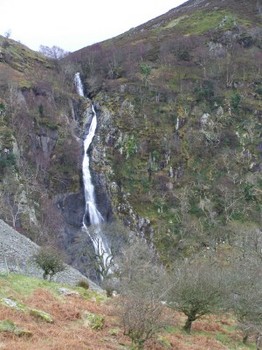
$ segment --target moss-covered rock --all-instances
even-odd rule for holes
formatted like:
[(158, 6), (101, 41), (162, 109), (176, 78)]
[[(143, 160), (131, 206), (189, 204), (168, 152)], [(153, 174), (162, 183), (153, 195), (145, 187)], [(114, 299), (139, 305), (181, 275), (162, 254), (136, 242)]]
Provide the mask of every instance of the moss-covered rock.
[(13, 321), (9, 320), (2, 320), (4, 321), (0, 321), (0, 333), (2, 332), (6, 332), (11, 333), (19, 337), (30, 337), (34, 334), (32, 332), (24, 329), (16, 325)]
[(51, 315), (41, 310), (35, 309), (29, 309), (29, 311), (30, 315), (31, 315), (36, 318), (46, 322), (49, 323), (54, 323), (54, 321)]
[(19, 302), (9, 298), (1, 298), (0, 301), (1, 304), (7, 307), (9, 307), (15, 309), (19, 311), (26, 311), (26, 306), (23, 304)]

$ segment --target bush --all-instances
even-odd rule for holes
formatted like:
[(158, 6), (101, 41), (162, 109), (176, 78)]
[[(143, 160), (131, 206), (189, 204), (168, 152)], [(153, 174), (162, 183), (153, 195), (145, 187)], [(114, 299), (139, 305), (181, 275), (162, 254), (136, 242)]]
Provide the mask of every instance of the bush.
[(234, 93), (236, 94), (232, 95), (231, 100), (231, 106), (234, 111), (238, 111), (240, 100), (241, 102), (241, 95), (238, 93)]
[(118, 314), (124, 327), (124, 334), (131, 339), (133, 347), (137, 349), (144, 349), (145, 342), (154, 337), (158, 332), (162, 328), (166, 325), (166, 320), (164, 316), (164, 308), (161, 302), (166, 293), (166, 278), (165, 273), (153, 251), (147, 244), (140, 240), (123, 251), (123, 256), (116, 262), (119, 268), (120, 284), (120, 296), (117, 300)]
[(222, 275), (218, 267), (210, 260), (205, 260), (195, 259), (191, 261), (186, 260), (182, 261), (177, 261), (171, 274), (171, 283), (173, 283), (173, 287), (170, 291), (168, 301), (168, 306), (184, 313), (187, 317), (184, 327), (184, 329), (187, 333), (191, 332), (192, 323), (196, 320), (204, 315), (212, 313), (221, 307), (224, 293), (222, 281)]
[(86, 311), (84, 315), (84, 320), (86, 325), (95, 330), (99, 330), (103, 329), (105, 320), (103, 316), (89, 312)]
[(84, 280), (80, 280), (77, 284), (77, 286), (83, 288), (87, 290), (89, 289), (89, 285), (88, 281)]
[(260, 86), (256, 88), (255, 91), (257, 94), (262, 95), (262, 86)]
[(187, 61), (187, 62), (191, 60), (191, 56), (188, 50), (189, 49), (183, 48), (179, 48), (177, 54), (178, 61), (179, 60), (183, 61)]
[(0, 174), (4, 174), (6, 169), (8, 168), (16, 165), (16, 161), (15, 156), (13, 153), (9, 153), (2, 155), (0, 153)]
[(213, 98), (215, 93), (214, 92), (214, 86), (213, 82), (206, 80), (202, 82), (201, 86), (196, 87), (194, 90), (195, 95), (198, 102), (205, 100), (208, 101), (212, 101)]
[(64, 270), (65, 270), (65, 265), (61, 258), (59, 254), (54, 248), (48, 247), (42, 247), (44, 248), (40, 248), (38, 252), (34, 255), (34, 262), (44, 271), (43, 274), (43, 278), (47, 280), (49, 275), (49, 280), (51, 280), (55, 274)]

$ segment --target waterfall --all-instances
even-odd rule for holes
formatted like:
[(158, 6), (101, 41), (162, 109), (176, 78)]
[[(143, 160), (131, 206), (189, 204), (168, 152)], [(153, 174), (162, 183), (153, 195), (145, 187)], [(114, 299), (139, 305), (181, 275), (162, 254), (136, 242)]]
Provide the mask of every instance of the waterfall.
[(77, 92), (80, 96), (84, 97), (83, 85), (82, 84), (80, 76), (80, 73), (76, 73), (74, 79), (75, 84), (77, 91)]
[[(111, 262), (112, 256), (111, 252), (108, 246), (107, 241), (101, 230), (101, 225), (104, 220), (96, 205), (95, 196), (95, 191), (92, 182), (91, 174), (89, 164), (90, 161), (88, 153), (90, 146), (95, 135), (97, 124), (97, 117), (93, 104), (92, 109), (93, 115), (91, 123), (87, 134), (84, 140), (84, 152), (82, 166), (83, 179), (85, 200), (85, 210), (84, 214), (83, 219), (82, 229), (87, 232), (93, 244), (93, 245), (97, 259), (99, 260), (101, 277), (103, 277), (103, 273), (111, 272), (109, 266)], [(84, 97), (84, 93), (80, 75), (79, 73), (75, 73), (75, 79), (74, 79), (77, 91), (80, 96)], [(90, 227), (86, 226), (85, 219), (88, 214), (90, 222)]]

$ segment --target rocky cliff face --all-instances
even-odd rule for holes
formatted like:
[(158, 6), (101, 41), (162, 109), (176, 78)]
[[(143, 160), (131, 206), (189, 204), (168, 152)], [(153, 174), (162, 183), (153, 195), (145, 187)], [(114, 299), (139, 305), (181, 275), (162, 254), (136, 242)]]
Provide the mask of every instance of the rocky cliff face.
[[(71, 54), (59, 62), (50, 60), (6, 38), (1, 38), (0, 75), (1, 92), (0, 99), (0, 128), (1, 218), (37, 242), (56, 241), (69, 255), (69, 262), (86, 272), (91, 255), (84, 250), (79, 252), (79, 242), (86, 240), (81, 229), (84, 210), (84, 200), (81, 167), (83, 151), (82, 140), (90, 122), (91, 100), (97, 111), (98, 127), (91, 149), (91, 167), (99, 210), (108, 223), (118, 219), (138, 234), (153, 242), (165, 262), (169, 262), (174, 254), (190, 254), (194, 251), (238, 241), (238, 230), (247, 231), (260, 225), (261, 201), (261, 79), (261, 28), (258, 24), (261, 20), (256, 0), (252, 0), (248, 5), (245, 1), (204, 1), (189, 2), (114, 39), (88, 47)], [(74, 73), (80, 72), (89, 101), (77, 96), (74, 85)], [(86, 241), (87, 248), (92, 244)]]
[(86, 88), (99, 108), (99, 131), (93, 147), (93, 165), (96, 172), (103, 175), (115, 215), (120, 218), (135, 231), (153, 241), (167, 262), (175, 254), (189, 254), (204, 247), (214, 247), (221, 242), (237, 242), (240, 225), (248, 232), (251, 226), (259, 226), (261, 205), (261, 185), (259, 179), (261, 171), (261, 111), (259, 105), (261, 101), (261, 82), (258, 76), (261, 68), (257, 61), (261, 54), (261, 28), (257, 25), (261, 20), (256, 2), (191, 1), (161, 16), (110, 41), (85, 48), (70, 55), (68, 59), (79, 63)]

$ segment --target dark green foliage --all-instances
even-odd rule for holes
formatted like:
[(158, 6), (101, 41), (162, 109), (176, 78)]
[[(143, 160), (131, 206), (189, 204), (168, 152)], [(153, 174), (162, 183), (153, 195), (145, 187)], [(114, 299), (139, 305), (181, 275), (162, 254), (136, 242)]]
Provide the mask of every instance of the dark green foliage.
[(48, 275), (50, 280), (51, 280), (54, 275), (59, 272), (63, 271), (66, 267), (63, 261), (58, 252), (58, 251), (53, 248), (49, 247), (42, 247), (44, 248), (40, 248), (38, 252), (34, 255), (34, 262), (44, 271), (43, 274), (43, 278), (48, 280)]
[(248, 48), (252, 46), (254, 44), (254, 40), (252, 36), (246, 33), (242, 33), (239, 38), (238, 40), (239, 44), (241, 44), (244, 48)]
[(194, 92), (196, 96), (197, 101), (204, 101), (202, 100), (210, 101), (214, 96), (214, 86), (213, 82), (206, 80), (207, 81), (203, 81), (203, 83), (199, 86), (194, 89)]
[(241, 100), (241, 95), (237, 92), (233, 94), (231, 98), (231, 104), (232, 108), (234, 111), (238, 111), (240, 102)]
[(258, 86), (255, 90), (255, 92), (259, 94), (260, 95), (262, 95), (262, 86)]
[(38, 107), (38, 109), (40, 117), (44, 117), (43, 116), (44, 113), (43, 112), (44, 108), (42, 104), (41, 103)]
[(16, 161), (15, 156), (13, 153), (5, 153), (7, 154), (0, 155), (0, 174), (4, 174), (6, 169), (12, 167), (16, 165)]
[(0, 103), (0, 115), (2, 115), (5, 111), (5, 105), (2, 103)]
[(254, 193), (255, 187), (254, 185), (250, 183), (246, 183), (244, 186), (244, 195), (246, 200), (249, 201), (255, 200), (256, 197)]
[(191, 60), (190, 52), (185, 48), (179, 48), (177, 54), (178, 61), (179, 60), (184, 61), (188, 61), (187, 62)]
[(141, 63), (140, 66), (140, 70), (143, 75), (147, 78), (150, 74), (151, 72), (151, 68), (152, 70), (151, 66), (145, 63)]
[(79, 287), (86, 289), (86, 290), (89, 289), (89, 284), (86, 280), (82, 280), (78, 282), (77, 285)]
[(103, 329), (105, 320), (103, 316), (86, 311), (84, 314), (84, 318), (89, 326), (91, 328), (95, 330), (99, 330)]

